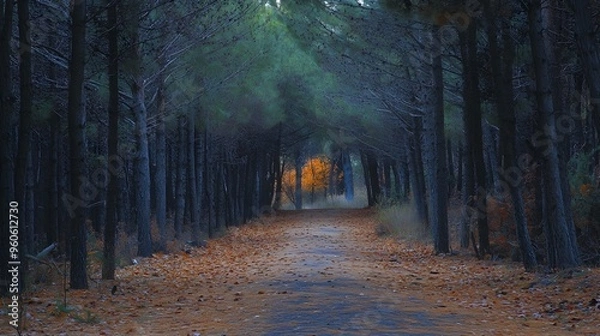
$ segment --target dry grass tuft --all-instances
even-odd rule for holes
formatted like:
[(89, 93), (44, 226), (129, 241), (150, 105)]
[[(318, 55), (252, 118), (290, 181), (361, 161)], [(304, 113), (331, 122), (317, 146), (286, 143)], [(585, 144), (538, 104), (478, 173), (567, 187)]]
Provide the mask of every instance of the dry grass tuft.
[(390, 236), (399, 238), (405, 240), (426, 242), (429, 238), (428, 230), (425, 225), (418, 218), (415, 207), (412, 203), (406, 203), (404, 204), (397, 204), (380, 208), (377, 214), (377, 221), (376, 231), (379, 236)]

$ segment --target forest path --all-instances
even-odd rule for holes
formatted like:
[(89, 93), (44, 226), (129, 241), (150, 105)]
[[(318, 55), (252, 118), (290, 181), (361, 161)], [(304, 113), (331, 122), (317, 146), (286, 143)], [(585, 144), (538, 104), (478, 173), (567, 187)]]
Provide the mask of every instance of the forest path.
[(388, 282), (395, 272), (402, 272), (398, 267), (383, 268), (378, 262), (390, 257), (379, 254), (377, 247), (369, 244), (364, 228), (369, 226), (370, 214), (364, 210), (310, 210), (282, 215), (288, 218), (288, 226), (284, 234), (285, 247), (270, 256), (270, 264), (263, 265), (273, 278), (268, 284), (269, 292), (279, 294), (265, 301), (265, 315), (257, 334), (270, 335), (448, 335), (465, 321), (465, 317), (452, 314), (437, 314), (430, 312), (432, 306), (408, 294), (397, 290)]
[[(563, 280), (526, 273), (518, 266), (477, 260), (468, 254), (454, 257), (434, 256), (428, 246), (376, 236), (376, 211), (360, 209), (283, 211), (231, 230), (223, 237), (209, 241), (208, 247), (155, 255), (118, 270), (115, 281), (92, 280), (89, 290), (68, 291), (68, 310), (61, 306), (63, 294), (60, 279), (52, 285), (40, 286), (25, 297), (26, 327), (20, 335), (55, 335), (60, 336), (97, 335), (241, 336), (248, 335), (509, 335), (599, 335), (595, 308), (575, 304), (586, 300), (598, 290), (596, 273), (591, 271)], [(540, 307), (568, 302), (573, 301), (568, 312), (540, 313)], [(0, 318), (0, 335), (17, 335), (8, 327), (5, 313)], [(99, 279), (99, 267), (92, 265), (94, 279)]]

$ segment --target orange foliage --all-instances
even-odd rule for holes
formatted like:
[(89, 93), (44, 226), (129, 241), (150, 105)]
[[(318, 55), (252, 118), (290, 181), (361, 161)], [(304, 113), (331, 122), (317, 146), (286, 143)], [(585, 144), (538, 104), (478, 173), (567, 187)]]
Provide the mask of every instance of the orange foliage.
[[(318, 156), (309, 159), (304, 165), (302, 169), (302, 190), (306, 191), (315, 190), (323, 190), (329, 187), (329, 176), (331, 169), (331, 162), (329, 158), (322, 156)], [(295, 189), (295, 183), (296, 173), (294, 167), (290, 165), (284, 172), (282, 180), (283, 186), (286, 190), (291, 190)]]

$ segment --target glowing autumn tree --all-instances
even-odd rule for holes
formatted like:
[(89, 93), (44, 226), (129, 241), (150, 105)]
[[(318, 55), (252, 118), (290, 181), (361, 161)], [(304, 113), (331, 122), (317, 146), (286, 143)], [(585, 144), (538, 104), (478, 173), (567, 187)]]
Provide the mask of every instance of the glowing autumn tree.
[[(308, 159), (302, 167), (302, 192), (309, 192), (311, 204), (315, 199), (315, 195), (322, 193), (325, 197), (329, 188), (331, 168), (332, 167), (330, 159), (324, 156), (317, 156)], [(295, 190), (296, 172), (293, 166), (286, 166), (283, 175), (283, 190), (287, 198), (293, 203), (295, 199)]]

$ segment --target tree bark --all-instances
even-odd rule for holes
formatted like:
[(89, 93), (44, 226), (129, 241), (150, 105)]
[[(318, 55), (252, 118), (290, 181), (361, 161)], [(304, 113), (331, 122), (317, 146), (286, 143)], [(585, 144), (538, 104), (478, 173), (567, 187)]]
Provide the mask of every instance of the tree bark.
[(150, 225), (150, 181), (149, 158), (147, 127), (147, 111), (144, 100), (144, 88), (142, 83), (142, 79), (138, 77), (130, 84), (132, 95), (134, 99), (133, 106), (133, 112), (136, 118), (135, 133), (137, 154), (134, 159), (135, 207), (136, 223), (138, 231), (138, 255), (144, 257), (150, 257), (152, 254), (152, 245)]
[[(119, 32), (117, 26), (117, 5), (115, 1), (106, 0), (110, 5), (107, 9), (107, 28), (108, 32), (107, 36), (109, 49), (108, 64), (109, 90), (108, 113), (108, 145), (107, 164), (111, 166), (113, 162), (119, 162), (121, 166), (123, 162), (118, 153), (119, 121), (119, 55), (118, 40)], [(122, 172), (122, 166), (111, 172), (108, 187), (106, 209), (106, 222), (104, 226), (104, 238), (102, 274), (102, 279), (114, 279), (115, 267), (115, 256), (116, 230), (118, 222), (118, 210), (119, 176)]]
[(446, 149), (447, 153), (447, 164), (449, 177), (448, 186), (449, 194), (453, 193), (456, 185), (456, 181), (454, 165), (452, 146), (452, 143), (450, 139), (447, 139)]
[[(13, 143), (14, 113), (13, 106), (14, 100), (12, 84), (11, 61), (11, 48), (14, 1), (10, 0), (0, 1), (0, 6), (4, 7), (0, 11), (0, 117), (2, 121), (0, 125), (0, 208), (4, 213), (8, 213), (8, 208), (9, 202), (14, 200), (14, 176)], [(1, 248), (0, 253), (0, 295), (8, 293), (8, 286), (9, 282), (8, 271), (9, 252), (7, 248)], [(4, 216), (0, 221), (2, 232), (8, 232), (9, 228), (8, 216)]]
[(391, 171), (392, 161), (389, 157), (385, 157), (382, 162), (383, 166), (384, 186), (384, 195), (386, 199), (390, 200), (392, 199), (391, 194), (392, 188), (391, 175)]
[[(20, 84), (20, 100), (18, 142), (18, 147), (16, 160), (15, 179), (15, 193), (16, 199), (22, 206), (21, 210), (19, 225), (23, 234), (19, 235), (19, 244), (23, 254), (30, 253), (30, 249), (33, 247), (34, 229), (34, 211), (29, 210), (35, 208), (33, 201), (28, 195), (33, 194), (31, 180), (31, 163), (32, 139), (31, 135), (32, 125), (32, 62), (30, 28), (29, 0), (18, 0), (18, 16), (20, 63), (19, 62)], [(28, 259), (23, 257), (22, 264), (23, 269), (28, 269)], [(26, 284), (21, 280), (20, 287)], [(22, 280), (26, 280), (22, 276)]]
[(368, 160), (365, 151), (361, 149), (360, 152), (361, 165), (362, 167), (365, 186), (367, 194), (367, 200), (368, 206), (372, 206), (374, 205), (372, 188), (371, 183), (372, 181), (370, 177), (370, 172), (368, 164)]
[(188, 115), (187, 150), (188, 151), (187, 160), (187, 183), (188, 197), (190, 209), (191, 238), (193, 241), (200, 240), (200, 209), (198, 200), (196, 162), (195, 153), (196, 149), (195, 144), (196, 134), (195, 115), (195, 111), (190, 111)]
[[(428, 71), (430, 75), (428, 79), (423, 80), (423, 93), (428, 105), (423, 118), (424, 134), (424, 150), (426, 162), (426, 178), (428, 194), (429, 223), (433, 239), (435, 253), (446, 253), (450, 252), (447, 213), (447, 200), (448, 196), (447, 177), (444, 125), (443, 77), (441, 54), (441, 46), (432, 39), (430, 57), (431, 64), (424, 65), (430, 67)], [(433, 27), (431, 32), (435, 37), (440, 32), (439, 27)]]
[(365, 151), (366, 163), (367, 161), (368, 175), (370, 180), (371, 198), (370, 206), (373, 206), (379, 203), (381, 199), (381, 188), (379, 180), (379, 166), (377, 158), (371, 149), (367, 149)]
[(185, 152), (185, 120), (183, 116), (178, 116), (178, 130), (177, 162), (176, 166), (177, 172), (176, 177), (175, 198), (175, 214), (174, 223), (175, 237), (180, 238), (183, 231), (183, 227), (185, 207)]
[(428, 212), (426, 198), (426, 190), (424, 172), (422, 150), (421, 140), (422, 134), (422, 117), (415, 117), (412, 118), (412, 125), (413, 133), (407, 142), (407, 148), (410, 170), (410, 176), (413, 194), (413, 198), (418, 216), (420, 222), (427, 226), (429, 221), (428, 216)]
[[(471, 158), (466, 162), (472, 165), (476, 184), (462, 199), (467, 201), (466, 205), (469, 209), (469, 216), (476, 216), (479, 240), (479, 251), (483, 255), (489, 252), (489, 232), (487, 220), (487, 194), (485, 164), (483, 152), (483, 146), (481, 108), (477, 54), (476, 24), (473, 20), (462, 35), (461, 33), (461, 52), (463, 68), (463, 95), (465, 102), (463, 119), (464, 123), (465, 139), (465, 145), (467, 154)], [(464, 243), (464, 238), (465, 231), (461, 235), (461, 242)], [(470, 218), (466, 218), (462, 221), (470, 221)]]
[(87, 257), (85, 211), (83, 204), (79, 204), (80, 198), (84, 198), (83, 192), (85, 187), (83, 181), (86, 173), (85, 158), (85, 137), (86, 115), (83, 96), (86, 38), (86, 0), (75, 1), (71, 11), (72, 30), (71, 55), (69, 70), (68, 99), (68, 118), (70, 153), (71, 196), (78, 202), (72, 204), (70, 233), (71, 249), (71, 261), (70, 284), (72, 289), (84, 289), (88, 288), (87, 275)]
[(342, 149), (342, 156), (341, 154), (343, 173), (344, 185), (345, 199), (349, 202), (354, 201), (354, 190), (353, 171), (351, 159), (349, 149), (345, 148), (346, 149)]
[(158, 82), (159, 87), (157, 94), (156, 124), (155, 135), (156, 150), (154, 182), (155, 190), (154, 198), (155, 208), (155, 213), (156, 221), (160, 236), (159, 241), (159, 248), (164, 251), (166, 249), (167, 231), (166, 223), (167, 219), (167, 172), (166, 167), (167, 163), (166, 142), (166, 134), (164, 117), (166, 112), (166, 104), (164, 90), (164, 79), (159, 75)]
[(549, 268), (565, 268), (579, 266), (581, 262), (573, 222), (568, 220), (565, 210), (564, 198), (560, 170), (560, 162), (558, 154), (556, 124), (554, 107), (552, 97), (551, 80), (549, 76), (549, 61), (546, 54), (544, 31), (545, 27), (541, 15), (541, 0), (530, 0), (528, 12), (529, 36), (532, 50), (533, 62), (535, 73), (537, 107), (539, 111), (540, 123), (544, 128), (540, 136), (534, 135), (533, 144), (541, 149), (543, 153), (544, 184), (548, 193), (546, 209), (547, 227), (546, 233), (548, 260)]
[(522, 262), (526, 270), (533, 270), (537, 265), (537, 261), (530, 238), (522, 193), (522, 180), (524, 173), (517, 165), (517, 157), (524, 155), (517, 152), (517, 121), (514, 106), (513, 69), (514, 49), (509, 22), (503, 22), (501, 28), (503, 40), (502, 53), (499, 49), (497, 36), (499, 28), (496, 23), (496, 9), (492, 9), (487, 1), (484, 5), (484, 11), (487, 24), (486, 33), (488, 40), (494, 92), (496, 93), (495, 102), (499, 117), (499, 128), (501, 164), (502, 170), (499, 174), (499, 184), (501, 191), (510, 193), (513, 209), (513, 214)]

